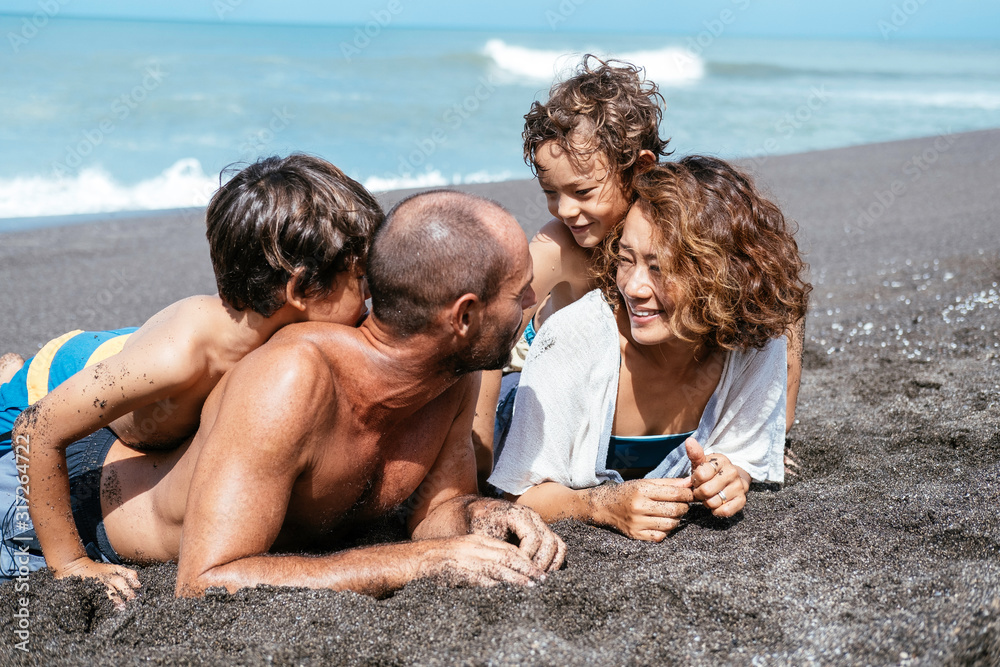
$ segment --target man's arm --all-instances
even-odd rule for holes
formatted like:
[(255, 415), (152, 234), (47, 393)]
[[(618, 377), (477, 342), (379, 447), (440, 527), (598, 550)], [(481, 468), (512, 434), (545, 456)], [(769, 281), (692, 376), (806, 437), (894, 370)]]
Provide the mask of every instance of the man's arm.
[(349, 550), (322, 556), (272, 555), (268, 553), (282, 529), (296, 480), (309, 472), (320, 447), (335, 447), (339, 444), (310, 435), (330, 432), (331, 397), (336, 388), (324, 356), (310, 345), (272, 343), (247, 356), (227, 377), (218, 413), (209, 432), (197, 435), (204, 438), (189, 492), (183, 528), (176, 593), (181, 596), (201, 595), (207, 588), (221, 586), (231, 591), (261, 584), (349, 590), (381, 597), (415, 578), (438, 575), (451, 581), (488, 585), (502, 581), (524, 584), (543, 575), (513, 545), (477, 536), (395, 544)]
[(544, 523), (534, 511), (503, 501), (473, 496), (476, 486), (476, 462), (469, 434), (475, 409), (476, 381), (467, 375), (452, 391), (462, 391), (460, 408), (438, 457), (422, 483), (411, 499), (411, 512), (408, 518), (408, 527), (414, 540), (476, 534), (505, 541), (516, 536), (521, 552), (543, 571), (558, 570), (565, 559), (565, 544)]

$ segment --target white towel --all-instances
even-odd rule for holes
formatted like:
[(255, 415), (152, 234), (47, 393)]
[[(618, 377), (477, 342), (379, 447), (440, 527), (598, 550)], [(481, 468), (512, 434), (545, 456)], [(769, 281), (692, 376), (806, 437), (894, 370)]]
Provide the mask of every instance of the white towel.
[[(513, 422), (489, 483), (506, 492), (518, 496), (536, 484), (551, 480), (574, 489), (593, 487), (607, 481), (623, 481), (619, 473), (604, 466), (614, 418), (620, 366), (619, 334), (612, 310), (596, 289), (553, 315), (543, 325), (530, 349), (515, 399)], [(720, 452), (758, 481), (783, 482), (787, 369), (785, 337), (770, 340), (761, 350), (727, 352), (721, 378), (704, 411), (694, 436), (707, 452)], [(666, 461), (649, 473), (648, 478), (662, 477), (667, 467)]]

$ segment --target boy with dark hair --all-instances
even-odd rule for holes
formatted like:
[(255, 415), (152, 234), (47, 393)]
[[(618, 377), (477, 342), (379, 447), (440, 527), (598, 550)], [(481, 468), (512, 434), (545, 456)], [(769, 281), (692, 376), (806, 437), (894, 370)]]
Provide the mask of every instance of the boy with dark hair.
[[(87, 464), (76, 460), (88, 440), (116, 438), (134, 448), (172, 448), (197, 430), (205, 398), (229, 369), (287, 324), (308, 320), (356, 325), (363, 315), (366, 290), (364, 274), (371, 234), (384, 216), (379, 204), (364, 188), (325, 160), (305, 155), (265, 158), (242, 170), (215, 193), (206, 213), (209, 244), (219, 295), (187, 297), (157, 313), (141, 327), (107, 332), (71, 332), (47, 344), (0, 388), (0, 431), (9, 431), (0, 446), (14, 447), (0, 458), (0, 509), (10, 507), (0, 526), (0, 578), (18, 572), (14, 549), (23, 565), (25, 544), (42, 548), (46, 557), (33, 554), (30, 570), (49, 564), (57, 578), (76, 575), (101, 579), (112, 591), (128, 580), (138, 585), (134, 570), (89, 558), (100, 551), (81, 542), (70, 504), (70, 472)], [(20, 535), (15, 526), (20, 503), (16, 480), (30, 450), (32, 484), (30, 494), (37, 535)]]

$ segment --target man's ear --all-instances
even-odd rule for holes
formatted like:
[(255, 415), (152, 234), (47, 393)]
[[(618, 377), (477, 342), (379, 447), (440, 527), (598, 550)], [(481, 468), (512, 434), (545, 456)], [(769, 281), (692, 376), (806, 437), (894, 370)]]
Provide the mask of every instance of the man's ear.
[(480, 330), (482, 321), (482, 302), (475, 294), (466, 293), (454, 302), (449, 311), (449, 322), (455, 335), (462, 338), (468, 338), (476, 334)]

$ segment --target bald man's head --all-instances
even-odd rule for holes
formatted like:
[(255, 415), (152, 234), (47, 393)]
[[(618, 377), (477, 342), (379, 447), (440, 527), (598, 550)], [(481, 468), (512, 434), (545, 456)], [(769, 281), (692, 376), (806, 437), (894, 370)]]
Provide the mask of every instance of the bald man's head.
[(454, 191), (433, 191), (412, 196), (396, 204), (376, 231), (371, 248), (367, 275), (372, 298), (372, 313), (378, 321), (404, 336), (423, 331), (440, 310), (467, 293), (475, 294), (484, 304), (496, 298), (501, 286), (511, 273), (514, 263), (512, 237), (523, 236), (512, 217), (497, 203), (481, 197)]

